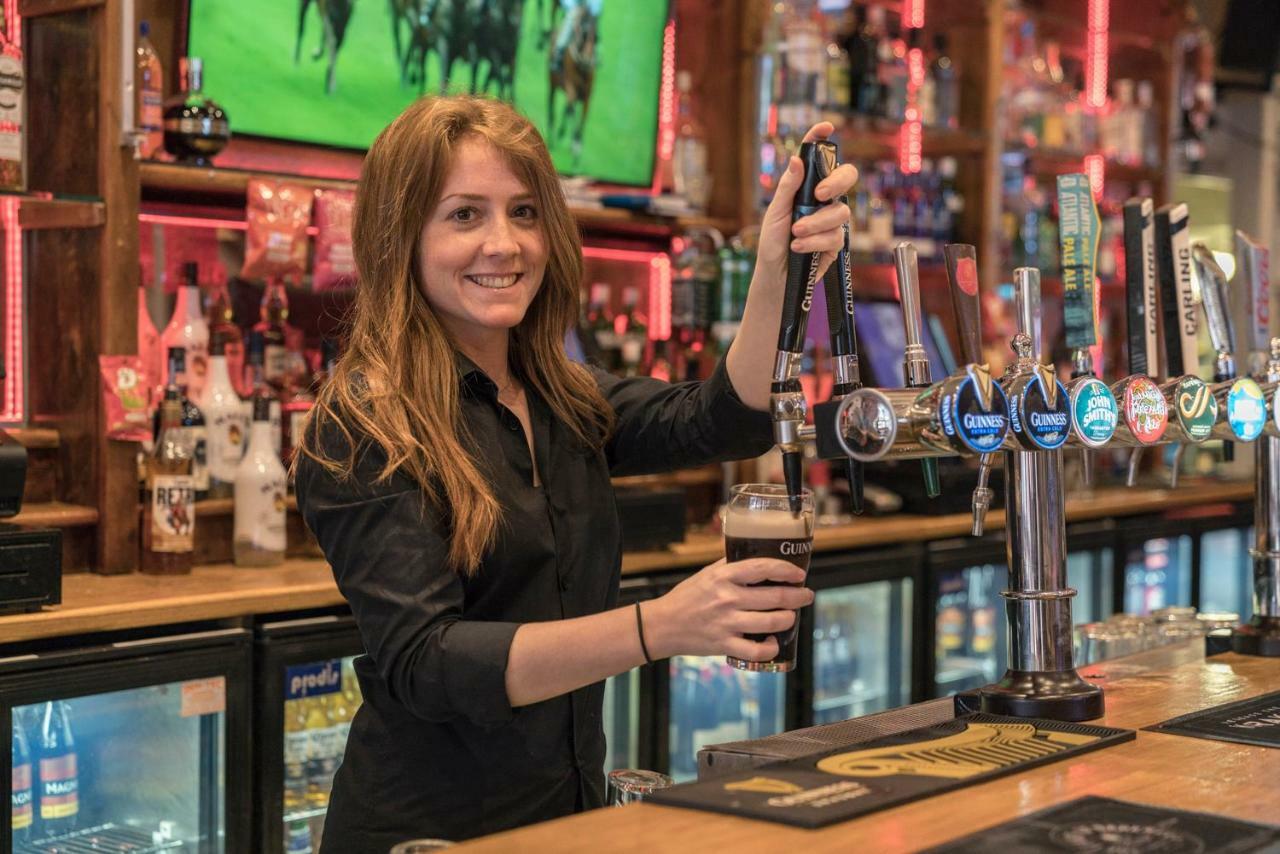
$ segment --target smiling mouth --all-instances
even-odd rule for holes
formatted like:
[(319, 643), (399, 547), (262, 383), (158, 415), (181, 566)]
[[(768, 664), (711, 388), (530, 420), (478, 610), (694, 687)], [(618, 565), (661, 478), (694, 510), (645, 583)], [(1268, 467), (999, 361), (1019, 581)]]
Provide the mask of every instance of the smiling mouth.
[(484, 288), (495, 290), (504, 290), (513, 286), (523, 277), (522, 272), (503, 275), (466, 275), (466, 279)]

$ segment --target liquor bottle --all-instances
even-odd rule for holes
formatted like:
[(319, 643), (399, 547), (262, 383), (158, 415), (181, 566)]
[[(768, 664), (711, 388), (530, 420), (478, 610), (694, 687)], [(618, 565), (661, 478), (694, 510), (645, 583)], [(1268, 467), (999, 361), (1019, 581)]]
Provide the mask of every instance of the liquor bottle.
[(69, 715), (69, 704), (62, 700), (46, 702), (40, 721), (39, 774), (39, 811), (42, 837), (54, 837), (74, 830), (79, 816), (77, 755)]
[[(188, 436), (193, 455), (193, 466), (192, 477), (196, 501), (208, 497), (209, 481), (207, 446), (207, 427), (203, 411), (191, 400), (185, 365), (185, 351), (181, 346), (168, 348), (168, 376), (165, 388), (166, 398), (171, 386), (176, 392), (181, 404), (182, 417), (181, 426)], [(153, 441), (157, 440), (161, 429), (160, 414), (158, 409), (153, 419)]]
[(271, 398), (264, 394), (255, 394), (253, 401), (253, 417), (248, 448), (236, 471), (234, 489), (234, 561), (237, 566), (271, 566), (283, 563), (286, 547), (285, 512), (287, 476), (272, 442), (272, 429), (270, 419)]
[(139, 24), (139, 37), (136, 47), (135, 78), (135, 90), (137, 94), (137, 121), (139, 132), (137, 151), (139, 157), (149, 159), (154, 157), (163, 149), (163, 68), (158, 54), (149, 38), (150, 27), (149, 22), (144, 20)]
[(838, 29), (830, 26), (826, 47), (826, 71), (827, 109), (841, 114), (849, 109), (852, 99), (850, 59), (846, 45), (850, 42), (849, 33), (853, 31), (847, 28), (847, 24), (851, 19), (846, 15), (846, 25)]
[(288, 298), (283, 279), (276, 278), (268, 281), (260, 305), (260, 321), (253, 326), (253, 331), (261, 334), (263, 341), (263, 377), (275, 390), (278, 396), (285, 388), (288, 364), (287, 359), (286, 323), (288, 315)]
[(11, 819), (12, 841), (16, 843), (23, 843), (30, 839), (33, 831), (34, 817), (33, 771), (31, 750), (25, 727), (25, 716), (20, 708), (14, 707), (12, 712), (11, 779)]
[(643, 361), (648, 340), (646, 323), (638, 311), (639, 289), (634, 287), (628, 287), (623, 290), (624, 312), (615, 318), (615, 330), (620, 338), (621, 367), (626, 376), (636, 376)]
[(960, 76), (954, 62), (947, 52), (947, 37), (942, 33), (937, 33), (934, 39), (936, 54), (931, 64), (932, 75), (934, 80), (934, 112), (937, 126), (952, 129), (959, 128), (960, 100)]
[(165, 151), (181, 162), (202, 166), (211, 165), (210, 159), (223, 149), (229, 140), (230, 132), (228, 118), (224, 110), (202, 92), (202, 60), (194, 57), (183, 57), (178, 61), (182, 90), (165, 102), (163, 112), (163, 138)]
[(249, 427), (244, 415), (243, 403), (232, 384), (225, 349), (225, 338), (214, 335), (209, 363), (209, 381), (205, 389), (205, 395), (199, 404), (204, 416), (207, 431), (206, 458), (209, 481), (208, 495), (212, 498), (233, 497), (236, 471), (244, 454)]
[(902, 122), (905, 118), (908, 96), (908, 84), (909, 74), (906, 57), (906, 44), (901, 35), (901, 26), (899, 20), (892, 20), (890, 34), (886, 39), (882, 40), (878, 56), (882, 98), (882, 116), (896, 122)]
[(332, 779), (340, 757), (333, 755), (334, 725), (323, 697), (312, 697), (307, 699), (306, 725), (308, 734), (306, 804), (311, 807), (322, 807), (327, 806), (332, 785)]
[(183, 426), (182, 398), (175, 384), (166, 387), (165, 396), (159, 408), (160, 426), (151, 456), (148, 461), (142, 537), (141, 570), (146, 573), (175, 574), (190, 572), (193, 563), (195, 518), (194, 511), (194, 449), (189, 433)]
[(867, 7), (857, 6), (857, 10), (865, 16), (863, 25), (859, 29), (849, 48), (851, 67), (851, 86), (853, 90), (853, 108), (856, 112), (871, 116), (879, 114), (881, 99), (880, 62), (880, 45), (885, 33), (885, 10), (882, 6), (875, 5)]
[(694, 209), (705, 210), (710, 194), (710, 177), (708, 169), (707, 136), (705, 129), (693, 110), (692, 85), (692, 75), (686, 69), (677, 73), (678, 111), (673, 156), (673, 176), (675, 192), (683, 197)]
[(306, 766), (309, 737), (307, 732), (305, 700), (301, 697), (285, 701), (284, 732), (284, 761), (283, 805), (286, 812), (305, 807), (307, 785)]
[(609, 309), (610, 297), (610, 286), (605, 283), (593, 283), (590, 289), (590, 299), (585, 321), (586, 332), (592, 336), (599, 351), (600, 367), (607, 371), (615, 371), (620, 364), (619, 339), (614, 327), (614, 319)]
[(201, 398), (206, 380), (209, 339), (209, 327), (204, 317), (198, 278), (198, 263), (189, 262), (183, 265), (183, 284), (180, 288), (172, 316), (161, 337), (162, 345), (166, 348), (181, 347), (186, 351), (187, 384), (194, 398)]
[(242, 397), (250, 396), (252, 389), (247, 383), (244, 361), (244, 336), (235, 318), (233, 305), (226, 282), (215, 282), (209, 288), (209, 303), (206, 320), (209, 331), (210, 347), (217, 340), (221, 340), (223, 344), (227, 367), (237, 392)]
[(315, 405), (316, 393), (322, 372), (318, 370), (308, 383), (299, 383), (290, 398), (281, 404), (281, 421), (283, 430), (281, 448), (282, 461), (287, 466), (292, 459), (295, 447), (300, 442), (306, 427), (306, 421)]
[(246, 365), (250, 395), (244, 402), (246, 423), (252, 420), (252, 397), (262, 395), (271, 398), (270, 409), (270, 418), (273, 446), (277, 455), (281, 454), (282, 444), (282, 413), (281, 404), (273, 387), (265, 380), (264, 363), (265, 342), (261, 333), (257, 331), (250, 331), (246, 352)]
[(20, 192), (26, 188), (25, 175), (25, 75), (23, 53), (9, 29), (20, 25), (17, 20), (6, 22), (5, 31), (0, 37), (0, 190)]

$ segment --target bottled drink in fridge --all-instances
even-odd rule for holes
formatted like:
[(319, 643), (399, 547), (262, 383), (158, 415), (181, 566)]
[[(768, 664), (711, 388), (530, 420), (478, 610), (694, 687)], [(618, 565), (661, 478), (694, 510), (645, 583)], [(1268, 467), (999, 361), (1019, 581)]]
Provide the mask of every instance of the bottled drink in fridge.
[(225, 339), (215, 336), (209, 360), (209, 381), (205, 389), (205, 396), (200, 403), (206, 423), (206, 461), (209, 474), (209, 496), (215, 498), (233, 497), (236, 470), (243, 456), (247, 441), (248, 430), (242, 402), (232, 383), (225, 351)]
[(288, 822), (285, 831), (285, 844), (284, 849), (287, 854), (313, 854), (311, 831), (307, 821), (299, 819)]
[(11, 776), (11, 828), (13, 841), (18, 843), (25, 842), (31, 838), (34, 821), (34, 800), (32, 755), (25, 727), (25, 717), (16, 707), (12, 712)]
[(40, 720), (39, 777), (39, 812), (42, 836), (49, 837), (63, 834), (75, 829), (79, 814), (77, 754), (69, 716), (69, 704), (65, 701), (57, 700), (46, 703)]
[(263, 394), (255, 394), (249, 446), (235, 473), (234, 540), (234, 561), (237, 566), (271, 566), (283, 563), (286, 547), (285, 513), (286, 493), (286, 473), (272, 442), (271, 411), (272, 399)]
[(148, 573), (173, 574), (190, 572), (193, 563), (194, 543), (194, 449), (189, 435), (183, 426), (182, 401), (176, 385), (169, 385), (159, 410), (160, 426), (151, 456), (148, 461), (142, 530), (141, 570)]
[(341, 753), (335, 751), (335, 723), (330, 716), (325, 695), (305, 699), (307, 710), (305, 721), (308, 733), (306, 801), (309, 806), (318, 807), (327, 806), (333, 778)]
[(198, 399), (202, 396), (207, 374), (207, 358), (209, 342), (209, 328), (204, 316), (198, 279), (198, 264), (189, 261), (183, 268), (183, 283), (179, 291), (173, 314), (161, 337), (162, 345), (166, 348), (182, 347), (186, 356), (186, 383), (193, 399)]
[(139, 38), (136, 45), (135, 88), (137, 99), (137, 124), (141, 133), (138, 143), (138, 155), (143, 158), (153, 158), (163, 149), (163, 68), (158, 54), (149, 38), (150, 27), (149, 22), (144, 20), (139, 24)]
[(306, 723), (306, 711), (303, 698), (286, 700), (285, 707), (284, 734), (284, 787), (283, 799), (285, 811), (301, 809), (306, 804), (307, 779), (306, 770), (308, 743), (309, 739)]

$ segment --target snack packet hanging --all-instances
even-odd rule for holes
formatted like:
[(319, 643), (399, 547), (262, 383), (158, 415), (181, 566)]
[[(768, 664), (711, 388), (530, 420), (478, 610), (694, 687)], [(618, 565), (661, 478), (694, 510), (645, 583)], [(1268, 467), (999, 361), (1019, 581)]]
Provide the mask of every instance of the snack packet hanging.
[(124, 441), (149, 441), (152, 437), (152, 424), (149, 412), (150, 388), (148, 377), (140, 357), (135, 355), (99, 355), (99, 361), (103, 387), (104, 410), (106, 419), (106, 434), (109, 439)]
[(305, 274), (307, 255), (307, 229), (310, 222), (314, 195), (312, 190), (303, 186), (267, 179), (251, 179), (247, 191), (247, 232), (244, 264), (240, 274), (242, 278), (251, 279)]
[(351, 227), (355, 197), (353, 192), (338, 190), (322, 190), (317, 193), (315, 204), (317, 231), (312, 279), (312, 289), (317, 292), (354, 286), (356, 274), (352, 245)]

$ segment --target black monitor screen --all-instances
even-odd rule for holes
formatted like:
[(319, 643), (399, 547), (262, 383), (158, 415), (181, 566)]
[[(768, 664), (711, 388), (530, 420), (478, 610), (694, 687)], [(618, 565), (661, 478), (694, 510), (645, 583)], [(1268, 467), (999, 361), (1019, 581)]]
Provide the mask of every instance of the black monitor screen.
[[(904, 388), (903, 359), (905, 340), (900, 303), (889, 301), (864, 301), (855, 305), (855, 322), (863, 381), (867, 384), (887, 388)], [(929, 360), (934, 379), (942, 378), (945, 365), (929, 324), (922, 324), (922, 342)]]

